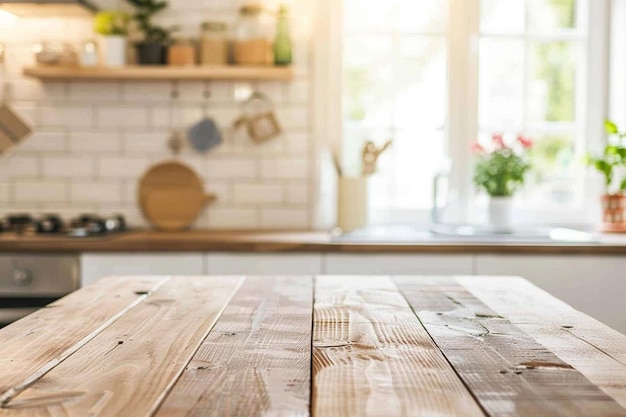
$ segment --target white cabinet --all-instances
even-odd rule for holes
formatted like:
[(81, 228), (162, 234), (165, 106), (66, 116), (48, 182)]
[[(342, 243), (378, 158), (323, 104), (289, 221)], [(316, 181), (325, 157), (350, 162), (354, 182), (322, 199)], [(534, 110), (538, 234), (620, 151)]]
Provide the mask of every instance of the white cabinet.
[(325, 256), (323, 273), (327, 274), (360, 275), (465, 275), (471, 275), (473, 270), (473, 260), (471, 255), (455, 255), (415, 254), (401, 255), (367, 254), (330, 254)]
[(112, 254), (86, 253), (81, 255), (81, 280), (82, 286), (88, 285), (105, 276), (123, 275), (207, 275), (204, 256), (200, 253), (119, 253)]
[(212, 275), (246, 274), (247, 275), (270, 275), (274, 274), (289, 275), (316, 275), (322, 273), (322, 254), (258, 254), (248, 253), (244, 254), (226, 253), (210, 253), (206, 255), (207, 257), (208, 273)]
[(503, 255), (477, 255), (475, 272), (479, 275), (508, 275), (521, 276), (577, 309), (626, 334), (626, 258), (614, 256), (577, 256)]

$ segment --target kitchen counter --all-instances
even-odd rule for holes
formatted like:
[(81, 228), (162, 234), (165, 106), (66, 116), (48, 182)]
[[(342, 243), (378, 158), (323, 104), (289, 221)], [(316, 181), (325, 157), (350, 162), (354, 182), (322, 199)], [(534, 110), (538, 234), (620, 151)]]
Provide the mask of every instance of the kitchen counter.
[(131, 415), (135, 417), (197, 416), (398, 417), (416, 415), (459, 417), (626, 416), (626, 366), (624, 362), (626, 337), (578, 311), (522, 279), (506, 277), (481, 277), (299, 276), (177, 276), (111, 277), (76, 292), (0, 331), (0, 416), (24, 417), (62, 414), (66, 417)]
[(0, 234), (0, 253), (18, 252), (37, 253), (123, 252), (235, 252), (278, 253), (456, 253), (460, 254), (493, 253), (564, 254), (600, 254), (611, 255), (626, 254), (626, 235), (602, 236), (595, 242), (580, 242), (572, 243), (550, 242), (537, 243), (521, 242), (500, 242), (496, 240), (485, 242), (476, 242), (465, 240), (456, 241), (435, 239), (412, 242), (396, 242), (392, 243), (371, 241), (363, 242), (334, 240), (329, 232), (294, 231), (259, 232), (241, 231), (223, 232), (205, 231), (163, 232), (147, 231), (133, 231), (122, 234), (103, 237), (77, 238), (60, 236), (20, 236), (9, 234)]

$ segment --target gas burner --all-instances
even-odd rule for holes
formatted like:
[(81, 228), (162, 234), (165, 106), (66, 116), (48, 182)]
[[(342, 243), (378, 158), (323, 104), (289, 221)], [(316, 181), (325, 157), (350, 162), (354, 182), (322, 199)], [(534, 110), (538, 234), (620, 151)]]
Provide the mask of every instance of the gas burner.
[(96, 215), (84, 214), (70, 221), (70, 226), (68, 230), (68, 235), (75, 237), (80, 237), (99, 236), (126, 231), (126, 223), (124, 217), (120, 215), (116, 215), (108, 217), (104, 217)]
[(101, 236), (123, 232), (127, 230), (126, 220), (122, 215), (102, 216), (87, 214), (81, 215), (66, 222), (58, 215), (54, 214), (46, 214), (38, 216), (34, 216), (29, 214), (11, 214), (0, 220), (0, 232), (14, 233), (18, 235), (30, 234), (49, 235), (65, 235), (75, 237), (80, 237)]

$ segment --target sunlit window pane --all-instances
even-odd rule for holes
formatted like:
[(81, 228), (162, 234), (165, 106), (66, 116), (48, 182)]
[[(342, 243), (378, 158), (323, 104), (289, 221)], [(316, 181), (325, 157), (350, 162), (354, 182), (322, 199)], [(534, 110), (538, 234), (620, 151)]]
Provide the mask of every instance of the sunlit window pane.
[(416, 125), (427, 125), (433, 128), (439, 128), (445, 123), (447, 82), (446, 63), (446, 51), (445, 40), (437, 38), (431, 39), (410, 36), (402, 38), (398, 43), (398, 53), (394, 67), (394, 82), (399, 86), (395, 95), (394, 125), (399, 128), (409, 129)]
[(530, 70), (528, 112), (532, 122), (566, 122), (575, 120), (576, 106), (576, 95), (577, 49), (576, 45), (569, 42), (539, 42), (530, 44)]
[(481, 126), (489, 126), (495, 129), (512, 128), (521, 126), (523, 122), (524, 100), (523, 96), (524, 88), (524, 42), (520, 40), (504, 40), (482, 39), (480, 43), (480, 70), (479, 74), (480, 80), (479, 113), (480, 122)]
[(397, 29), (402, 32), (411, 33), (419, 33), (423, 32), (430, 33), (444, 33), (446, 29), (448, 8), (447, 10), (447, 0), (415, 0), (411, 1), (402, 0), (396, 1), (397, 5), (396, 12), (397, 18)]
[(481, 0), (481, 31), (489, 33), (523, 33), (525, 29), (525, 0)]
[(379, 160), (378, 171), (370, 180), (371, 206), (385, 209), (428, 209), (431, 205), (431, 185), (433, 176), (446, 156), (445, 126), (447, 117), (448, 76), (446, 31), (448, 7), (447, 0), (347, 0), (345, 4), (343, 96), (343, 156), (344, 171), (349, 175), (359, 175), (361, 152), (365, 142), (371, 140), (380, 146), (391, 138), (394, 142), (392, 148)]
[(574, 29), (577, 25), (577, 0), (528, 0), (528, 20), (529, 30), (536, 32), (546, 32), (551, 30), (568, 29)]
[(445, 153), (445, 143), (443, 131), (417, 128), (395, 131), (396, 144), (387, 158), (381, 159), (380, 170), (385, 175), (376, 175), (371, 182), (371, 189), (374, 193), (371, 201), (374, 206), (385, 207), (392, 201), (394, 206), (400, 208), (427, 209), (431, 208), (432, 202), (432, 177), (441, 168)]
[(380, 127), (386, 127), (391, 124), (392, 114), (393, 97), (389, 92), (393, 82), (394, 74), (392, 47), (392, 37), (384, 35), (376, 36), (348, 36), (345, 40), (344, 65), (344, 92), (343, 96), (344, 110), (344, 120), (359, 122), (371, 128)]
[(395, 18), (395, 1), (359, 0), (344, 0), (344, 25), (346, 33), (365, 33), (389, 31), (393, 29)]

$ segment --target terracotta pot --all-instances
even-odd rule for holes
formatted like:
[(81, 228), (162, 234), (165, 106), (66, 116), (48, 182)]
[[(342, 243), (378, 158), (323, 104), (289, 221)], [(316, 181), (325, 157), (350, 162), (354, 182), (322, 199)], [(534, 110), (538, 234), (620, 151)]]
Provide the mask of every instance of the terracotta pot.
[(606, 194), (601, 197), (603, 216), (603, 220), (601, 230), (605, 232), (622, 233), (626, 232), (626, 194)]

